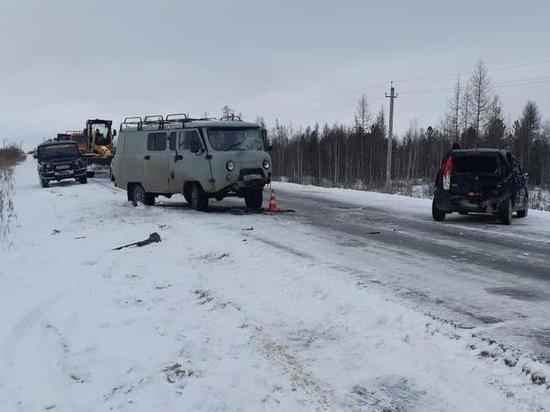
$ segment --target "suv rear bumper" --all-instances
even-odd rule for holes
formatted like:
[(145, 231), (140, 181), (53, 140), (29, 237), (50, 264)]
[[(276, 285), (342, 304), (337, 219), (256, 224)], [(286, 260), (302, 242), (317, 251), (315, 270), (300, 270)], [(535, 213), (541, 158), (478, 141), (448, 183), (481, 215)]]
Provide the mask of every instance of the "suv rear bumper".
[(435, 193), (434, 201), (438, 210), (446, 213), (459, 212), (468, 212), (492, 214), (498, 211), (502, 203), (510, 198), (509, 194), (505, 194), (498, 196), (494, 196), (487, 198), (481, 198), (477, 196), (472, 196), (457, 194), (452, 194), (447, 192), (439, 191)]

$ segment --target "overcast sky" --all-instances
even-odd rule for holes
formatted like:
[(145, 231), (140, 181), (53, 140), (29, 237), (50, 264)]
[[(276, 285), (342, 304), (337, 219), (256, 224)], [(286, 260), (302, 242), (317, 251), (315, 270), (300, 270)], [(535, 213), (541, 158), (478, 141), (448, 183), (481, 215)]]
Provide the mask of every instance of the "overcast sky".
[[(508, 120), (515, 120), (528, 98), (536, 101), (544, 117), (550, 120), (550, 81), (550, 52), (550, 1), (397, 1), (262, 1), (258, 0), (226, 1), (114, 1), (0, 0), (0, 119), (2, 126), (0, 138), (26, 142), (37, 141), (68, 129), (83, 128), (86, 118), (99, 117), (113, 119), (117, 125), (124, 116), (186, 112), (218, 116), (224, 104), (230, 105), (251, 121), (261, 114), (271, 123), (276, 117), (283, 123), (295, 126), (328, 122), (352, 123), (356, 102), (363, 92), (367, 95), (372, 113), (389, 106), (384, 94), (393, 79), (399, 96), (395, 109), (396, 132), (402, 134), (415, 117), (422, 126), (437, 125), (445, 110), (446, 101), (458, 73), (471, 71), (477, 59), (483, 55)], [(522, 79), (538, 79), (539, 83), (532, 84), (502, 83)]]

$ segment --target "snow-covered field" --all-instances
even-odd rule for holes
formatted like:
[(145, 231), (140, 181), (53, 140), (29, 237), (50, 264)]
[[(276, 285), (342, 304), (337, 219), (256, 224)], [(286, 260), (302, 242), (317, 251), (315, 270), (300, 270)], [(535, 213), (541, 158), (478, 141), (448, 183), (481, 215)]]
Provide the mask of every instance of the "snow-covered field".
[[(315, 229), (288, 224), (287, 217), (243, 214), (239, 207), (210, 213), (193, 212), (177, 196), (157, 207), (134, 207), (126, 202), (126, 193), (99, 179), (84, 185), (68, 183), (40, 189), (33, 160), (28, 160), (16, 169), (14, 203), (17, 217), (8, 222), (0, 251), (0, 411), (56, 411), (293, 410), (486, 411), (550, 410), (550, 392), (546, 385), (533, 385), (533, 376), (549, 376), (549, 366), (520, 358), (517, 365), (507, 366), (502, 359), (491, 356), (493, 343), (474, 339), (469, 333), (415, 311), (385, 289), (359, 283), (347, 269), (321, 259), (331, 246)], [(425, 199), (410, 199), (394, 205), (397, 211), (415, 216), (425, 208)], [(151, 232), (159, 232), (163, 242), (113, 251), (118, 246), (147, 238)], [(366, 202), (366, 195), (348, 191), (328, 190), (318, 195), (344, 197), (351, 202)], [(289, 246), (299, 233), (316, 239), (305, 254)], [(547, 214), (532, 212), (524, 236), (550, 221)], [(368, 202), (388, 206), (383, 194), (368, 194)], [(376, 271), (379, 264), (375, 253), (364, 271)], [(537, 372), (526, 375), (521, 369)]]

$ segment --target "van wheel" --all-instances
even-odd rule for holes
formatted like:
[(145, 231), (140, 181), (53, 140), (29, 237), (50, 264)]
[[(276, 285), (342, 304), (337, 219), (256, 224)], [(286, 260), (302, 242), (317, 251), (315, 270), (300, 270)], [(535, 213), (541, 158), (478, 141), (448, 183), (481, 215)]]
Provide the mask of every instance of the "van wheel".
[(146, 192), (141, 184), (137, 183), (131, 185), (130, 194), (130, 198), (134, 206), (137, 206), (139, 202), (148, 206), (153, 206), (155, 203), (155, 197), (153, 194)]
[(509, 225), (512, 223), (512, 203), (511, 199), (508, 199), (501, 204), (499, 212), (499, 219), (502, 224)]
[(433, 220), (438, 221), (444, 221), (446, 214), (446, 213), (438, 209), (436, 204), (435, 199), (434, 199), (432, 203), (432, 214)]
[(86, 184), (87, 182), (87, 177), (88, 176), (84, 175), (82, 176), (77, 179), (80, 184)]
[(190, 202), (191, 208), (198, 211), (207, 211), (208, 207), (209, 200), (207, 196), (204, 192), (201, 186), (197, 183), (193, 183), (190, 190)]
[(248, 208), (257, 210), (261, 209), (263, 201), (263, 191), (261, 190), (257, 190), (246, 193), (244, 197), (246, 206)]
[(49, 187), (49, 181), (46, 179), (41, 178), (40, 181), (41, 187), (45, 188)]

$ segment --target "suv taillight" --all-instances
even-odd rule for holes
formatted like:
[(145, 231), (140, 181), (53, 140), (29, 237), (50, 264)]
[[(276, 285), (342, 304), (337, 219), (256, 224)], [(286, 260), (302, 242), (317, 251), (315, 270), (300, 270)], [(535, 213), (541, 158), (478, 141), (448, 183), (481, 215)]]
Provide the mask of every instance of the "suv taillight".
[(453, 161), (451, 156), (449, 156), (446, 161), (443, 168), (442, 179), (443, 190), (449, 191), (450, 190), (451, 182), (451, 177), (453, 165)]

